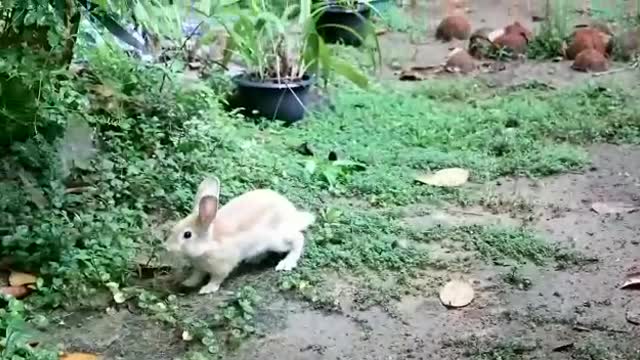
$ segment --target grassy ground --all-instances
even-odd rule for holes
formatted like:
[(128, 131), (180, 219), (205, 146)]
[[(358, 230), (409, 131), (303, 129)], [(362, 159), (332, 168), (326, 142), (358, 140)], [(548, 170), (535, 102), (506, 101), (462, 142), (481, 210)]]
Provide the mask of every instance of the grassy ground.
[[(329, 89), (335, 100), (334, 109), (315, 114), (296, 126), (286, 128), (274, 123), (254, 124), (222, 110), (220, 94), (198, 84), (183, 85), (177, 75), (161, 90), (162, 70), (147, 67), (107, 50), (94, 54), (90, 62), (91, 77), (65, 79), (51, 85), (66, 95), (49, 94), (45, 116), (84, 120), (95, 130), (96, 148), (68, 135), (62, 142), (50, 141), (44, 134), (14, 146), (3, 155), (0, 206), (1, 257), (11, 256), (13, 269), (36, 272), (43, 280), (39, 289), (24, 302), (10, 301), (0, 313), (0, 342), (6, 343), (2, 357), (53, 358), (55, 353), (33, 352), (23, 326), (54, 331), (60, 314), (49, 310), (57, 308), (96, 310), (111, 307), (131, 306), (198, 341), (189, 348), (195, 357), (200, 351), (220, 354), (260, 330), (252, 320), (263, 299), (285, 296), (307, 300), (326, 310), (336, 310), (331, 291), (335, 275), (359, 285), (362, 308), (383, 303), (407, 292), (434, 288), (414, 282), (424, 268), (469, 270), (470, 262), (462, 258), (445, 261), (432, 254), (430, 244), (441, 243), (468, 251), (484, 262), (539, 265), (576, 260), (577, 254), (559, 248), (528, 227), (466, 226), (416, 230), (403, 223), (400, 209), (415, 204), (487, 205), (487, 198), (468, 186), (457, 189), (434, 188), (414, 182), (415, 174), (451, 167), (470, 169), (472, 183), (481, 183), (504, 176), (521, 175), (537, 177), (581, 169), (588, 160), (582, 145), (595, 142), (640, 143), (637, 94), (625, 90), (592, 85), (570, 90), (550, 90), (533, 85), (519, 88), (493, 89), (472, 80), (439, 80), (408, 87), (384, 82), (365, 92), (342, 84)], [(222, 203), (251, 188), (270, 187), (284, 194), (300, 206), (319, 214), (319, 221), (310, 229), (305, 253), (299, 268), (290, 274), (275, 274), (269, 267), (257, 274), (232, 279), (222, 287), (235, 293), (217, 297), (220, 311), (212, 311), (207, 318), (198, 318), (183, 305), (196, 295), (176, 296), (171, 289), (142, 276), (141, 265), (160, 257), (165, 225), (187, 213), (198, 181), (211, 172), (222, 179)], [(513, 358), (486, 354), (479, 350), (478, 359)], [(518, 347), (505, 347), (504, 354), (518, 352)], [(515, 272), (508, 281), (522, 283)], [(341, 161), (328, 160), (333, 152)], [(64, 146), (74, 144), (72, 152)]]

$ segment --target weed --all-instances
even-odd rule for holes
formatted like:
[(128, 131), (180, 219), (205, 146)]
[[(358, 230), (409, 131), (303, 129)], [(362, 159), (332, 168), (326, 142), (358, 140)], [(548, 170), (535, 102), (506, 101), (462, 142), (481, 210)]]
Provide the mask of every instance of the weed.
[(553, 1), (547, 0), (545, 10), (546, 14), (546, 18), (541, 27), (539, 32), (530, 44), (528, 48), (528, 57), (536, 59), (551, 59), (562, 55), (563, 44), (570, 35), (570, 16), (569, 11), (570, 7), (573, 3), (565, 0), (557, 1)]
[(601, 344), (592, 342), (588, 342), (576, 348), (572, 355), (572, 359), (577, 360), (599, 360), (612, 359), (612, 354), (611, 350), (607, 347)]
[(501, 343), (488, 345), (484, 348), (476, 348), (470, 355), (473, 360), (515, 360), (522, 359), (523, 355), (534, 350), (534, 348), (515, 341)]
[(1, 297), (0, 302), (0, 359), (7, 359), (51, 360), (58, 359), (57, 351), (45, 349), (37, 348), (31, 345), (33, 340), (28, 328), (29, 316), (25, 304), (15, 299)]
[(417, 26), (411, 18), (406, 16), (401, 8), (397, 6), (389, 6), (386, 10), (379, 11), (380, 15), (380, 21), (386, 25), (391, 31), (398, 32), (407, 33), (411, 32), (418, 31)]
[(528, 290), (533, 286), (532, 281), (528, 278), (521, 274), (520, 269), (516, 267), (512, 267), (510, 271), (502, 275), (503, 281), (511, 286), (520, 290)]
[(531, 344), (527, 344), (518, 340), (503, 340), (491, 341), (482, 339), (475, 334), (467, 338), (449, 341), (445, 342), (445, 346), (451, 347), (462, 350), (464, 355), (474, 360), (513, 360), (522, 359), (524, 355), (533, 351), (537, 348)]
[(438, 226), (416, 234), (416, 240), (424, 242), (437, 242), (445, 240), (460, 242), (465, 245), (465, 250), (477, 251), (482, 257), (495, 263), (502, 263), (507, 260), (517, 263), (524, 263), (528, 261), (538, 264), (543, 264), (553, 258), (557, 251), (553, 246), (531, 231), (524, 229), (516, 229), (493, 227), (488, 227), (477, 225), (469, 225), (449, 228)]

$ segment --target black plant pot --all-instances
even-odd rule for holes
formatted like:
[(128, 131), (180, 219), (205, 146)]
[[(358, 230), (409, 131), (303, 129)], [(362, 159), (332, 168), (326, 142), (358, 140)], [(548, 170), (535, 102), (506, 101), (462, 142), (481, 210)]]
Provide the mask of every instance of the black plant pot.
[[(370, 18), (371, 10), (366, 4), (359, 3), (357, 9), (350, 9), (337, 5), (329, 5), (322, 13), (319, 17), (316, 23), (316, 29), (325, 42), (330, 43), (343, 43), (347, 45), (358, 47), (362, 44), (361, 38), (364, 38), (367, 33), (368, 19)], [(347, 30), (344, 27), (350, 28), (352, 31)]]
[(261, 81), (256, 79), (249, 74), (241, 74), (233, 77), (232, 80), (236, 87), (236, 91), (230, 100), (230, 105), (235, 108), (243, 108), (245, 116), (254, 118), (259, 117), (264, 117), (270, 119), (276, 119), (291, 123), (301, 120), (304, 116), (306, 108), (309, 89), (314, 83), (314, 78), (306, 75), (300, 80), (283, 83), (278, 83), (274, 81)]

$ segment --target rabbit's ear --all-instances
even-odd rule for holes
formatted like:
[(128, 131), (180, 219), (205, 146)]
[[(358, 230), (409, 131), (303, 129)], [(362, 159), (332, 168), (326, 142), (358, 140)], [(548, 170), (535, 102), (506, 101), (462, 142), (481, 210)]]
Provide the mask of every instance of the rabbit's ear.
[(195, 197), (194, 206), (194, 211), (198, 211), (200, 204), (200, 200), (205, 196), (212, 196), (218, 199), (220, 198), (219, 193), (220, 195), (220, 180), (216, 177), (207, 177), (199, 185), (197, 193)]
[(216, 216), (218, 209), (218, 198), (210, 195), (205, 195), (199, 200), (198, 211), (198, 221), (201, 226), (207, 227), (212, 223)]

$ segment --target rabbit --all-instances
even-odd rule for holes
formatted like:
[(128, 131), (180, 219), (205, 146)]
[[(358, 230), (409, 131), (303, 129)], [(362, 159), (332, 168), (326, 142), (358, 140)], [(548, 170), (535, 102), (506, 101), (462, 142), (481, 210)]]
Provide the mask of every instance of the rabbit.
[(192, 213), (175, 224), (165, 244), (167, 251), (184, 255), (194, 267), (192, 274), (181, 283), (188, 288), (198, 286), (204, 279), (206, 275), (210, 276), (210, 281), (199, 290), (200, 294), (214, 293), (233, 269), (242, 261), (257, 261), (269, 251), (289, 253), (276, 266), (276, 271), (289, 271), (295, 268), (302, 254), (305, 240), (303, 231), (315, 222), (315, 217), (312, 213), (298, 210), (288, 199), (273, 190), (265, 189), (252, 190), (233, 199), (219, 209), (220, 180), (213, 176), (202, 181), (197, 191)]

